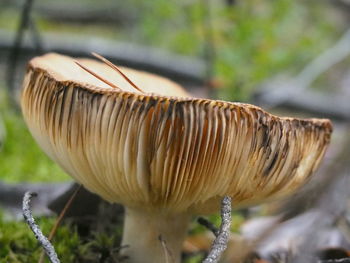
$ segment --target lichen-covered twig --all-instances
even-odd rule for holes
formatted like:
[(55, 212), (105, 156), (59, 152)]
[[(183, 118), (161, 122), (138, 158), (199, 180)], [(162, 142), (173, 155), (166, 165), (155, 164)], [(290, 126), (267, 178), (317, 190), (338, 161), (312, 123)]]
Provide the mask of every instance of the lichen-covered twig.
[[(59, 215), (53, 227), (50, 232), (48, 239), (50, 241), (51, 241), (55, 234), (57, 230), (67, 211), (70, 207), (76, 196), (82, 187), (82, 185), (78, 185), (69, 199), (65, 205), (63, 209)], [(44, 261), (45, 252), (43, 251), (42, 250), (38, 263), (43, 263)]]
[(231, 220), (231, 197), (225, 196), (222, 201), (221, 212), (221, 216), (222, 220), (219, 232), (214, 241), (208, 255), (203, 261), (203, 263), (217, 263), (219, 260), (223, 252), (227, 247), (230, 232)]
[(26, 192), (23, 199), (23, 206), (22, 204), (23, 215), (25, 220), (33, 232), (36, 238), (44, 249), (44, 250), (48, 257), (51, 262), (52, 263), (60, 263), (54, 248), (50, 242), (43, 234), (37, 224), (36, 224), (31, 212), (30, 205), (31, 198), (37, 196), (37, 194), (33, 192)]

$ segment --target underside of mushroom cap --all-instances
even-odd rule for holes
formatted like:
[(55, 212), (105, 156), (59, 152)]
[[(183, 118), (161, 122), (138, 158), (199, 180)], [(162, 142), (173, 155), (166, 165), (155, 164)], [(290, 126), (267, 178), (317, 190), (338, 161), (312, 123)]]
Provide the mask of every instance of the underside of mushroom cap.
[[(306, 181), (317, 167), (329, 143), (332, 130), (331, 121), (324, 119), (297, 119), (276, 117), (253, 105), (212, 100), (189, 98), (187, 93), (179, 86), (162, 78), (142, 72), (142, 78), (136, 70), (128, 76), (143, 89), (145, 93), (138, 92), (131, 88), (113, 89), (86, 76), (86, 72), (74, 64), (73, 59), (55, 54), (51, 54), (33, 59), (29, 64), (24, 83), (22, 98), (22, 109), (24, 117), (33, 136), (48, 155), (60, 165), (64, 170), (91, 191), (96, 193), (111, 202), (119, 202), (131, 207), (139, 207), (180, 212), (195, 208), (199, 211), (211, 212), (212, 202), (225, 195), (229, 195), (233, 198), (235, 206), (261, 202), (274, 197), (284, 196), (293, 192)], [(89, 60), (79, 61), (91, 67), (109, 80), (114, 76), (104, 64)], [(123, 69), (125, 74), (129, 74), (129, 69)]]

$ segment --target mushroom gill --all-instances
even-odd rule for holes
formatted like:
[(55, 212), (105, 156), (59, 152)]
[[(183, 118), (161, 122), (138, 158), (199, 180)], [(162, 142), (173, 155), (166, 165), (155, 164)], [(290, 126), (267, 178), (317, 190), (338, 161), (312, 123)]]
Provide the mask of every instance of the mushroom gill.
[[(25, 77), (21, 103), (24, 118), (33, 136), (48, 155), (69, 174), (88, 189), (109, 201), (123, 204), (127, 207), (123, 243), (131, 245), (127, 252), (132, 262), (164, 262), (164, 255), (158, 236), (163, 235), (174, 255), (176, 263), (180, 260), (181, 243), (186, 233), (186, 227), (190, 216), (195, 213), (214, 212), (220, 199), (225, 195), (231, 196), (236, 206), (258, 203), (292, 193), (308, 179), (320, 162), (330, 141), (332, 129), (330, 121), (325, 119), (300, 119), (276, 117), (253, 105), (213, 100), (192, 98), (179, 85), (156, 75), (125, 68), (120, 68), (140, 90), (134, 87), (110, 67), (97, 61), (86, 59), (76, 59), (83, 68), (75, 64), (72, 58), (56, 54), (48, 54), (31, 60)], [(150, 225), (144, 234), (145, 222)], [(107, 81), (102, 81), (91, 72)]]

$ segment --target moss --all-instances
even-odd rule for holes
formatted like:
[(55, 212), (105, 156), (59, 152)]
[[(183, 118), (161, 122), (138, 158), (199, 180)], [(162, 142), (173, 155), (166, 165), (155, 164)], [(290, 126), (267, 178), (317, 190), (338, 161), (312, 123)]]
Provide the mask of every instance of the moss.
[[(106, 263), (117, 263), (122, 262), (122, 258), (119, 254), (120, 249), (119, 246), (121, 235), (120, 226), (113, 227), (115, 231), (106, 232), (102, 231), (97, 233), (93, 231), (86, 236), (79, 236), (78, 225), (68, 222), (59, 227), (52, 242), (59, 258), (62, 263), (72, 263), (76, 262), (93, 263), (97, 262)], [(0, 263), (12, 263), (37, 262), (40, 256), (42, 250), (26, 223), (22, 221), (13, 221), (5, 220), (3, 215), (0, 211)], [(56, 217), (42, 217), (35, 220), (45, 235), (48, 236), (56, 220)]]
[(202, 262), (204, 258), (204, 255), (202, 254), (198, 254), (191, 256), (187, 257), (184, 261), (186, 263), (195, 263)]
[[(41, 249), (33, 234), (27, 225), (22, 221), (11, 221), (5, 220), (3, 214), (0, 212), (0, 262), (14, 262), (12, 263), (21, 262), (37, 262), (38, 258), (40, 257)], [(60, 256), (62, 262), (74, 262), (74, 252), (81, 246), (81, 241), (75, 229), (69, 226), (62, 225), (58, 230), (55, 236), (54, 242), (53, 242), (57, 252)], [(48, 234), (52, 227), (55, 221), (55, 218), (38, 218), (37, 222), (44, 234)]]

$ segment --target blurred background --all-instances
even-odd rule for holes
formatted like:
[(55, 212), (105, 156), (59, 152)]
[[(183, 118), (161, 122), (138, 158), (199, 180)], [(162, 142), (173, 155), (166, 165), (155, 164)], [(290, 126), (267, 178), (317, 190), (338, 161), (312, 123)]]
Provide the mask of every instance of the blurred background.
[[(308, 208), (294, 209), (293, 203), (287, 206), (293, 208), (291, 217), (303, 215), (312, 207), (316, 207), (328, 221), (316, 227), (330, 229), (335, 237), (321, 245), (316, 244), (310, 249), (336, 248), (348, 255), (350, 245), (349, 208), (349, 170), (350, 70), (350, 0), (247, 0), (181, 0), (177, 1), (157, 0), (150, 1), (84, 0), (0, 0), (0, 207), (0, 262), (36, 262), (41, 252), (25, 224), (16, 220), (20, 218), (20, 202), (25, 189), (36, 189), (41, 195), (35, 209), (38, 215), (46, 215), (38, 219), (45, 231), (49, 232), (55, 219), (51, 211), (58, 213), (72, 190), (71, 179), (41, 151), (31, 137), (22, 119), (18, 101), (22, 81), (28, 59), (49, 52), (56, 52), (79, 57), (91, 57), (91, 52), (97, 52), (115, 63), (163, 75), (180, 83), (195, 96), (252, 103), (280, 116), (331, 118), (334, 124), (334, 135), (323, 165), (318, 172), (318, 180), (311, 190), (306, 190), (301, 195), (301, 203), (307, 199)], [(87, 224), (67, 223), (60, 228), (55, 237), (58, 254), (65, 255), (62, 262), (119, 262), (111, 256), (120, 239), (120, 224), (113, 228), (117, 234), (110, 234), (110, 228), (101, 230), (98, 225), (88, 234), (83, 231)], [(244, 226), (258, 215), (270, 218), (273, 208), (286, 206), (279, 204), (271, 205), (237, 212), (234, 217), (233, 231), (243, 233)], [(199, 262), (208, 247), (209, 241), (203, 235), (200, 242), (194, 238), (187, 243), (185, 262)], [(101, 216), (101, 204), (91, 196), (96, 205), (93, 215)], [(191, 234), (203, 233), (204, 229), (194, 225)], [(263, 247), (255, 250), (259, 254), (272, 254)], [(219, 216), (212, 216), (212, 220), (219, 224)], [(276, 246), (272, 252), (280, 252), (281, 248)], [(277, 243), (278, 237), (270, 241)], [(91, 258), (83, 258), (83, 253)]]

